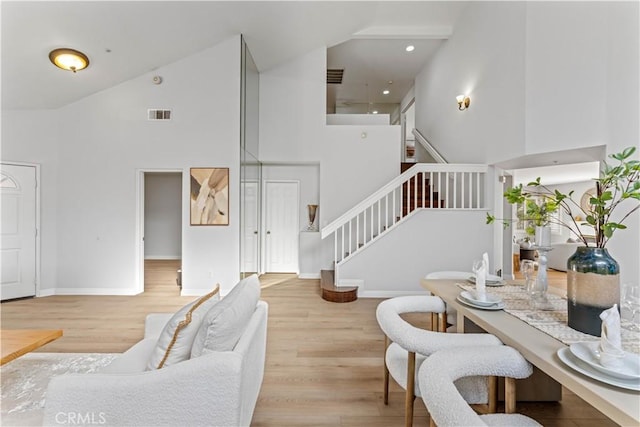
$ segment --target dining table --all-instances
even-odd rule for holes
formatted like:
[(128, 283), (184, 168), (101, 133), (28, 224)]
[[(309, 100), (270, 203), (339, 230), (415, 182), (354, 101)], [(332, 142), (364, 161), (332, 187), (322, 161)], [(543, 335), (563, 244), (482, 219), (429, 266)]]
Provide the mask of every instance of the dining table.
[[(549, 292), (549, 301), (555, 305), (555, 313), (548, 307), (543, 310), (537, 310), (532, 306), (522, 280), (506, 280), (499, 286), (486, 288), (489, 293), (500, 296), (504, 303), (501, 308), (483, 309), (473, 307), (458, 298), (462, 291), (473, 290), (473, 284), (465, 280), (439, 279), (429, 279), (423, 278), (420, 283), (422, 287), (440, 298), (457, 312), (456, 325), (458, 333), (477, 332), (478, 328), (496, 336), (505, 344), (516, 349), (533, 365), (615, 422), (623, 426), (640, 426), (640, 378), (638, 382), (638, 390), (624, 388), (601, 381), (597, 376), (584, 374), (570, 367), (560, 357), (565, 355), (571, 343), (584, 341), (594, 342), (600, 339), (570, 329), (562, 320), (566, 315), (566, 296), (559, 290)], [(625, 350), (636, 353), (640, 352), (640, 333), (632, 334), (625, 330)]]

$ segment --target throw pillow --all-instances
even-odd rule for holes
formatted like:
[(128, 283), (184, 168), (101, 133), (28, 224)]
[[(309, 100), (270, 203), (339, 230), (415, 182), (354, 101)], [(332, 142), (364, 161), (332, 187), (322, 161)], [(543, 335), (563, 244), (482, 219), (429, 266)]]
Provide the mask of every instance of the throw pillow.
[(253, 275), (240, 281), (220, 302), (210, 309), (202, 323), (194, 341), (190, 357), (199, 357), (205, 348), (210, 351), (232, 351), (245, 329), (248, 322), (255, 310), (260, 297), (260, 283), (257, 275)]
[(147, 370), (153, 370), (168, 366), (189, 359), (193, 343), (200, 326), (205, 315), (219, 300), (219, 285), (216, 285), (213, 291), (188, 304), (173, 315), (161, 333), (154, 349), (147, 364)]

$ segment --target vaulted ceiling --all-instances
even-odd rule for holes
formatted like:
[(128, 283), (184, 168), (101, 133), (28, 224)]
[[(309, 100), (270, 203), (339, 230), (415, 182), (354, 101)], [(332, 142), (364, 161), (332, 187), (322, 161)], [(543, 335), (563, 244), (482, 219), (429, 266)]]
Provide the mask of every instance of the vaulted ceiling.
[[(386, 47), (361, 47), (364, 40), (415, 40), (416, 44), (443, 37), (452, 32), (453, 24), (466, 2), (426, 1), (389, 1), (383, 2), (361, 1), (193, 1), (53, 1), (41, 2), (1, 1), (1, 25), (2, 109), (44, 109), (60, 107), (215, 45), (232, 35), (243, 34), (260, 72), (268, 70), (313, 49), (338, 45), (353, 38), (360, 42), (342, 49), (340, 55), (354, 63), (350, 68), (357, 67), (355, 60), (373, 63), (372, 55), (382, 58), (394, 56), (390, 61), (395, 72), (415, 73), (417, 61), (422, 66), (436, 49), (431, 48), (412, 56), (398, 56), (392, 43), (386, 43), (392, 51), (385, 53)], [(49, 62), (48, 53), (57, 47), (71, 47), (82, 51), (90, 57), (90, 68), (75, 74), (57, 69)], [(370, 67), (370, 72), (382, 79), (413, 79), (409, 74), (388, 78), (389, 72), (379, 72), (379, 67)]]

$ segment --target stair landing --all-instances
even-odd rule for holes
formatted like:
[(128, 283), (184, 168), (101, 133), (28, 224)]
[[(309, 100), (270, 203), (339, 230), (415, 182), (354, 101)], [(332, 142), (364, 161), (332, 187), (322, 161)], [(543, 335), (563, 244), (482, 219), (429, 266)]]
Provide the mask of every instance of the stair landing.
[(321, 278), (320, 283), (321, 295), (323, 299), (330, 302), (343, 303), (352, 302), (357, 300), (357, 294), (358, 286), (351, 286), (337, 287), (335, 284), (335, 276), (333, 270), (321, 270)]

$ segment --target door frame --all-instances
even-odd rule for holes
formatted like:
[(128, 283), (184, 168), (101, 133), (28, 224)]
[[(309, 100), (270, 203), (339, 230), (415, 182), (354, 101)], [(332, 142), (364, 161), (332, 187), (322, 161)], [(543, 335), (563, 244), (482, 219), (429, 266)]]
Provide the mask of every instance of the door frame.
[(2, 160), (0, 164), (4, 165), (28, 167), (35, 167), (35, 173), (36, 184), (35, 193), (35, 224), (36, 228), (35, 245), (35, 296), (37, 297), (55, 295), (55, 287), (42, 293), (40, 289), (41, 269), (41, 193), (40, 189), (41, 175), (41, 165), (38, 163), (15, 161), (8, 161)]
[[(145, 196), (145, 173), (180, 173), (182, 176), (182, 187), (181, 196), (182, 214), (181, 227), (184, 227), (184, 200), (184, 177), (185, 173), (184, 169), (176, 168), (136, 168), (136, 219), (135, 242), (136, 264), (135, 282), (133, 291), (136, 295), (144, 292), (144, 260), (145, 262), (143, 238), (144, 236)], [(181, 256), (184, 256), (184, 243), (182, 243), (181, 250)]]
[[(267, 251), (266, 239), (267, 235), (266, 231), (267, 225), (266, 221), (267, 217), (267, 193), (266, 188), (268, 183), (294, 183), (297, 185), (296, 204), (298, 213), (296, 216), (296, 227), (298, 231), (298, 242), (299, 242), (300, 224), (300, 180), (286, 179), (264, 179), (262, 182), (261, 206), (262, 204), (261, 214), (260, 237), (260, 254), (261, 252), (259, 268), (260, 266), (260, 274), (266, 273)], [(297, 252), (298, 264), (296, 274), (299, 274), (299, 243), (298, 244), (298, 254)]]

